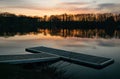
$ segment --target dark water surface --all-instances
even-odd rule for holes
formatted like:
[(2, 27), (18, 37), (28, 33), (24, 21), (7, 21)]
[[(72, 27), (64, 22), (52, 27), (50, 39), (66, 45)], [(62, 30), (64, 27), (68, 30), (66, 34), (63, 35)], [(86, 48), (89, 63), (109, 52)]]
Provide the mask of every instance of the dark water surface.
[[(47, 78), (51, 79), (95, 79), (120, 79), (120, 35), (120, 31), (114, 31), (110, 32), (103, 30), (95, 30), (97, 29), (91, 30), (86, 30), (74, 29), (70, 30), (66, 29), (40, 29), (36, 32), (31, 32), (27, 33), (21, 32), (8, 32), (0, 33), (0, 55), (22, 54), (30, 54), (29, 52), (25, 52), (25, 48), (37, 46), (45, 46), (59, 49), (83, 53), (93, 55), (107, 57), (112, 58), (115, 60), (114, 64), (111, 65), (103, 69), (99, 70), (94, 69), (71, 63), (67, 62), (61, 61), (56, 62), (50, 65), (45, 68), (40, 67), (42, 66), (38, 66), (35, 68), (25, 69), (30, 66), (32, 65), (30, 64), (28, 64), (26, 68), (24, 68), (20, 66), (20, 68), (16, 67), (16, 69), (12, 68), (9, 68), (4, 70), (4, 74), (2, 75), (0, 75), (1, 79), (4, 79), (3, 77), (5, 77), (5, 79), (35, 79), (33, 78), (36, 77), (36, 79), (49, 79)], [(9, 73), (11, 73), (10, 71), (12, 71), (13, 75), (12, 77)], [(8, 76), (7, 78), (4, 75), (5, 75), (9, 75)], [(48, 77), (43, 77), (43, 75), (45, 76), (49, 76)], [(8, 67), (12, 67), (10, 66), (8, 65)], [(5, 66), (0, 65), (3, 67)], [(13, 69), (14, 71), (11, 70)]]

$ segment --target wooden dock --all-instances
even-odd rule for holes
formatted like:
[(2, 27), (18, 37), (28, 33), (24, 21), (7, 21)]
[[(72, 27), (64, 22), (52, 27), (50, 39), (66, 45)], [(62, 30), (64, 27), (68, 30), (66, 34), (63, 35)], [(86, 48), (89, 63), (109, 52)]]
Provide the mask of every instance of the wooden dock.
[(60, 57), (53, 55), (45, 53), (39, 53), (37, 54), (32, 54), (18, 55), (0, 55), (0, 63), (6, 63), (15, 64), (28, 63), (41, 62), (48, 62), (53, 61), (60, 60)]
[(46, 53), (52, 55), (58, 56), (59, 57), (63, 60), (69, 61), (73, 63), (75, 63), (86, 66), (95, 68), (100, 69), (105, 67), (113, 63), (115, 61), (113, 59), (109, 58), (101, 57), (97, 56), (87, 55), (85, 54), (72, 52), (58, 49), (51, 48), (40, 46), (41, 47), (37, 47), (27, 48), (26, 51), (34, 53)]

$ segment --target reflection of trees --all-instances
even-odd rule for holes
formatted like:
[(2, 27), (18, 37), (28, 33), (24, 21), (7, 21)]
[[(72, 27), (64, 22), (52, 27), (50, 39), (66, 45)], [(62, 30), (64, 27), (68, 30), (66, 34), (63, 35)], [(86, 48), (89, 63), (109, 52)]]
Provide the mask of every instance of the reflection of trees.
[(5, 79), (69, 79), (69, 78), (65, 76), (65, 71), (61, 70), (54, 66), (49, 65), (51, 64), (43, 63), (45, 64), (41, 63), (43, 64), (37, 63), (31, 63), (33, 64), (28, 64), (16, 65), (2, 64), (0, 66), (0, 75), (1, 73), (0, 78)]
[(49, 34), (53, 36), (69, 37), (74, 37), (89, 38), (120, 38), (120, 31), (115, 30), (113, 31), (109, 30), (111, 31), (100, 29), (101, 30), (95, 29), (90, 29), (86, 30), (80, 29), (39, 29), (39, 32), (45, 32), (43, 33), (47, 35), (48, 34)]
[(9, 37), (17, 35), (22, 35), (33, 34), (37, 34), (41, 33), (45, 35), (50, 34), (51, 36), (55, 36), (68, 37), (74, 37), (89, 38), (120, 38), (120, 31), (118, 30), (108, 29), (104, 30), (106, 29), (77, 29), (63, 28), (59, 29), (61, 28), (51, 28), (49, 29), (45, 28), (47, 29), (37, 28), (37, 30), (32, 30), (28, 28), (28, 29), (23, 31), (23, 30), (16, 31), (12, 31), (12, 30), (8, 32), (9, 31), (3, 30), (4, 31), (0, 32), (0, 36), (5, 37)]

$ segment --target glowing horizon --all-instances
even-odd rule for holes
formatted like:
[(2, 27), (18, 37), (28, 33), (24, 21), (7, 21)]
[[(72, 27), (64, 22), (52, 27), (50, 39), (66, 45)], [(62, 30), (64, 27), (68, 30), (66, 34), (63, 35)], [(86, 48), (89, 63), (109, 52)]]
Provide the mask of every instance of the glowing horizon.
[(14, 13), (19, 15), (20, 14), (31, 16), (35, 16), (52, 15), (57, 15), (66, 13), (71, 14), (78, 14), (85, 13), (83, 14), (90, 13), (120, 13), (120, 1), (118, 0), (104, 0), (106, 1), (102, 0), (86, 0), (82, 1), (78, 0), (68, 0), (70, 1), (64, 0), (0, 0), (0, 12), (7, 12)]

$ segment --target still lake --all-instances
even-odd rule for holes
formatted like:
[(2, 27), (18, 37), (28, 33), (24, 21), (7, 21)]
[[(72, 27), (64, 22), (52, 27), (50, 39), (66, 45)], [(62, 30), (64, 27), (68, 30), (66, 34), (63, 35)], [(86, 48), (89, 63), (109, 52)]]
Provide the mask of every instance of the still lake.
[(66, 76), (70, 78), (71, 79), (120, 79), (120, 31), (115, 31), (111, 33), (107, 32), (104, 30), (96, 30), (98, 29), (90, 30), (72, 29), (71, 30), (65, 29), (40, 29), (36, 32), (22, 33), (16, 32), (18, 33), (0, 33), (0, 55), (4, 55), (23, 54), (30, 54), (29, 52), (25, 52), (25, 48), (31, 47), (42, 46), (50, 47), (65, 50), (72, 51), (76, 52), (81, 53), (92, 55), (101, 56), (111, 58), (112, 58), (116, 61), (113, 64), (103, 69), (99, 70), (87, 67), (84, 67), (84, 66), (71, 63), (63, 61), (59, 61), (52, 64), (51, 66), (55, 66), (56, 67), (60, 69), (58, 70), (64, 71), (64, 76)]

